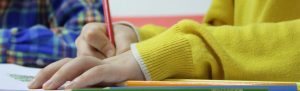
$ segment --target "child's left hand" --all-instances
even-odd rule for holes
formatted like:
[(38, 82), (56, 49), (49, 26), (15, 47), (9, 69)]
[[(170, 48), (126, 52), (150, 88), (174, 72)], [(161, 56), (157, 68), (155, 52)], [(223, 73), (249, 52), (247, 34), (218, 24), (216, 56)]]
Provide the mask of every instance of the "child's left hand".
[(101, 60), (97, 58), (89, 56), (84, 56), (78, 57), (74, 59), (63, 59), (49, 65), (40, 71), (35, 78), (28, 86), (29, 88), (34, 89), (42, 88), (47, 90), (56, 89), (63, 85), (66, 81), (71, 81), (70, 84), (65, 87), (67, 89), (82, 88), (96, 85), (111, 84), (119, 83), (128, 80), (144, 80), (144, 76), (139, 66), (135, 60), (130, 50), (126, 52), (121, 54), (120, 55), (103, 60)]

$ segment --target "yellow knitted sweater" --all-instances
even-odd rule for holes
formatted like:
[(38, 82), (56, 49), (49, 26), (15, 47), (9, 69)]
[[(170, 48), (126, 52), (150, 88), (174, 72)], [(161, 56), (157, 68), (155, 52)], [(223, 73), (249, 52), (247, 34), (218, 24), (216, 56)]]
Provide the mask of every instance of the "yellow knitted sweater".
[(300, 4), (300, 0), (222, 0), (213, 0), (212, 4), (203, 24), (190, 20), (182, 20), (175, 25), (168, 29), (163, 27), (152, 25), (146, 25), (140, 29), (140, 33), (141, 42), (132, 45), (132, 51), (140, 66), (147, 80), (162, 80), (168, 78), (214, 79), (239, 80), (261, 80), (284, 81), (300, 81), (300, 18)]

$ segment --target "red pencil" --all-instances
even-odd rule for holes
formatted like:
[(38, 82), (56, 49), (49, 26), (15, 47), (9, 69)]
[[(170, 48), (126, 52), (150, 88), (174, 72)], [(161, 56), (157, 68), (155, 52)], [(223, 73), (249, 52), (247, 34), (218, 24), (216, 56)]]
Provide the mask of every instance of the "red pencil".
[(114, 34), (113, 30), (111, 17), (109, 4), (109, 0), (102, 0), (103, 2), (103, 7), (104, 13), (105, 23), (106, 27), (107, 35), (111, 43), (115, 46)]

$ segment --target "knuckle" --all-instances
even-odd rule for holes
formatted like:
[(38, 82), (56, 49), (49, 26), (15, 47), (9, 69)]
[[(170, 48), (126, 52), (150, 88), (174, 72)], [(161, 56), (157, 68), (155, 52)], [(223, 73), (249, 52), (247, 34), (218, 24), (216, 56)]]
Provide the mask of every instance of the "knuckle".
[(94, 71), (97, 72), (101, 73), (99, 74), (105, 73), (106, 69), (107, 71), (107, 66), (103, 65), (95, 67), (94, 66)]
[(82, 31), (98, 30), (100, 29), (103, 30), (104, 28), (104, 24), (102, 23), (89, 23), (83, 26), (83, 28), (84, 30)]
[(38, 72), (41, 74), (47, 74), (51, 72), (52, 69), (53, 71), (53, 68), (49, 67), (47, 67), (42, 69)]
[[(100, 62), (97, 58), (90, 56), (80, 56), (82, 57), (77, 57), (75, 61), (74, 60), (75, 63), (73, 64), (77, 65), (78, 68), (84, 70), (90, 69), (91, 68), (95, 66), (100, 64)], [(81, 66), (80, 68), (78, 67)]]
[(92, 31), (87, 31), (84, 37), (85, 37), (86, 40), (89, 41), (95, 40), (96, 37), (100, 37), (96, 35), (98, 35), (96, 31), (94, 31), (90, 30)]
[(88, 40), (92, 39), (98, 36), (98, 33), (105, 33), (104, 24), (102, 23), (90, 23), (86, 24), (83, 28), (83, 33), (82, 33), (84, 38)]

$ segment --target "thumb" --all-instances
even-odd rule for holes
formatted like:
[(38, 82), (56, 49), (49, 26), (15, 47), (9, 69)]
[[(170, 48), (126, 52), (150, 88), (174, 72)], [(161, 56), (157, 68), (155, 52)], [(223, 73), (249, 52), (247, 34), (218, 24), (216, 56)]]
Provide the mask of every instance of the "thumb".
[(101, 23), (93, 23), (89, 24), (87, 28), (84, 28), (88, 30), (84, 33), (84, 36), (83, 36), (85, 40), (89, 45), (105, 55), (107, 57), (111, 57), (115, 55), (115, 49), (114, 45), (110, 42), (106, 35), (105, 29), (105, 25)]

